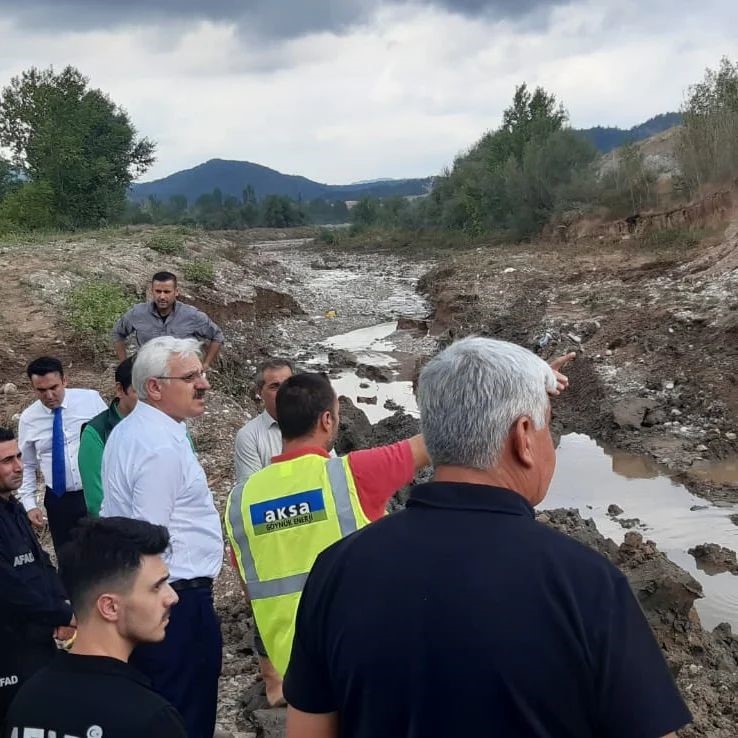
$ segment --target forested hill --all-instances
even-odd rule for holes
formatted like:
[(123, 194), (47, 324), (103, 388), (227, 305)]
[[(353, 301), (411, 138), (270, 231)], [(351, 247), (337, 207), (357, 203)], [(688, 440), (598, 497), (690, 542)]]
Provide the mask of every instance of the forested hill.
[(218, 187), (224, 196), (230, 195), (241, 198), (245, 188), (250, 185), (258, 199), (271, 195), (282, 195), (297, 200), (309, 201), (317, 199), (334, 200), (356, 200), (366, 197), (386, 198), (396, 196), (418, 195), (425, 194), (430, 188), (431, 178), (376, 181), (346, 185), (330, 185), (317, 182), (301, 176), (287, 175), (264, 166), (249, 162), (213, 159), (190, 169), (181, 171), (159, 180), (132, 185), (130, 196), (135, 200), (143, 200), (152, 195), (164, 201), (175, 195), (184, 195), (191, 204), (201, 195), (211, 193)]
[(605, 127), (599, 126), (587, 129), (581, 129), (576, 132), (588, 140), (603, 154), (628, 143), (640, 141), (655, 135), (681, 123), (682, 119), (681, 114), (672, 112), (658, 115), (639, 125), (628, 129), (623, 129), (615, 127)]

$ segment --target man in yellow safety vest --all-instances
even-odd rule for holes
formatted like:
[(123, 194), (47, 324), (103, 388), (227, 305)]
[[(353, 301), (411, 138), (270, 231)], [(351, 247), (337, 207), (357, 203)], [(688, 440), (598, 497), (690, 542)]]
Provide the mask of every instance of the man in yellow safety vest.
[(272, 464), (251, 476), (243, 486), (234, 488), (229, 497), (226, 512), (226, 527), (240, 575), (247, 586), (257, 626), (268, 657), (259, 657), (269, 702), (276, 705), (282, 700), (281, 681), (289, 661), (297, 609), (303, 585), (317, 556), (328, 546), (384, 515), (387, 502), (398, 489), (411, 482), (416, 471), (430, 463), (421, 435), (389, 445), (351, 452), (345, 457), (329, 458), (339, 427), (339, 402), (328, 379), (322, 374), (302, 373), (288, 378), (279, 389), (276, 400), (277, 417), (283, 438), (283, 453), (272, 458)]

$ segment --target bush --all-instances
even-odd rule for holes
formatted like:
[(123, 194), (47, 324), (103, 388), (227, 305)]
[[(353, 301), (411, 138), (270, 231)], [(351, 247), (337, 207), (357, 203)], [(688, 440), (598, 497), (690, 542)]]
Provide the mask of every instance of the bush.
[(122, 314), (128, 310), (135, 301), (134, 297), (126, 293), (120, 285), (111, 282), (90, 280), (71, 290), (65, 300), (65, 318), (74, 337), (88, 344), (94, 354), (109, 351), (110, 335), (113, 325)]
[(703, 235), (701, 232), (692, 230), (685, 228), (674, 228), (670, 229), (656, 230), (645, 233), (641, 239), (641, 244), (643, 248), (653, 251), (675, 249), (690, 249), (697, 245), (700, 241)]
[(181, 256), (185, 253), (184, 242), (184, 234), (180, 231), (162, 231), (152, 234), (145, 245), (160, 254)]
[(341, 233), (337, 230), (325, 228), (321, 228), (318, 235), (318, 239), (320, 242), (329, 246), (338, 246), (341, 241)]
[(214, 280), (214, 268), (211, 261), (195, 259), (185, 264), (184, 269), (185, 278), (194, 283), (199, 284), (211, 285)]

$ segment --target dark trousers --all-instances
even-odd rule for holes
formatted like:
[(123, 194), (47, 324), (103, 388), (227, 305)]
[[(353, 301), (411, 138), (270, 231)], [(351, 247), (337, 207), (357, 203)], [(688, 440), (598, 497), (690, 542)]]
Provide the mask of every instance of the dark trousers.
[(222, 639), (219, 621), (214, 609), (212, 592), (208, 587), (179, 591), (179, 603), (173, 607), (165, 638), (161, 643), (147, 644), (137, 647), (131, 655), (130, 663), (151, 679), (154, 690), (174, 705), (183, 717), (189, 738), (212, 738), (215, 727), (219, 676), (221, 671), (222, 653)]
[(69, 491), (60, 497), (54, 494), (50, 488), (46, 487), (44, 502), (47, 514), (49, 527), (54, 548), (58, 555), (61, 546), (71, 538), (71, 532), (77, 524), (79, 520), (87, 515), (87, 510), (83, 491)]

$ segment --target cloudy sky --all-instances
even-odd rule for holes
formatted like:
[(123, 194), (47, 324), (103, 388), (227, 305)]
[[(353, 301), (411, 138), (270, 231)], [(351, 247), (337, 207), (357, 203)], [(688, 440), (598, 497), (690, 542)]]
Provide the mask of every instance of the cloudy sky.
[(660, 112), (678, 109), (688, 85), (700, 79), (706, 66), (716, 66), (723, 54), (738, 59), (738, 4), (733, 0), (447, 0), (23, 0), (0, 0), (0, 84), (29, 66), (74, 65), (129, 112), (138, 130), (158, 142), (158, 162), (143, 179), (157, 178), (214, 157), (248, 160), (324, 182), (339, 183), (382, 177), (423, 176), (436, 173), (487, 130), (497, 126), (517, 84), (541, 85), (564, 101), (574, 127), (608, 124), (630, 127)]

